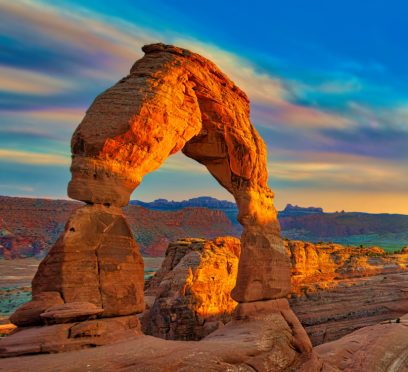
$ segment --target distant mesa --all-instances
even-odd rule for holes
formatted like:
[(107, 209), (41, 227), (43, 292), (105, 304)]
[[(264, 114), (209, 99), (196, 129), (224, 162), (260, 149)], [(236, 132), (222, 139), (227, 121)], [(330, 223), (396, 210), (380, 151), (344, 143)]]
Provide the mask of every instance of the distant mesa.
[[(124, 210), (141, 253), (145, 256), (163, 256), (169, 242), (185, 237), (194, 236), (209, 239), (225, 235), (240, 236), (243, 228), (237, 221), (237, 207), (234, 203), (205, 196), (182, 201), (171, 201), (161, 199), (151, 202), (132, 201)], [(282, 236), (294, 240), (304, 240), (314, 242), (331, 241), (345, 245), (360, 246), (379, 246), (389, 251), (399, 250), (408, 245), (408, 216), (404, 215), (359, 213), (360, 212), (330, 213), (320, 212), (321, 208), (310, 207), (306, 208), (289, 205), (277, 214), (282, 230)], [(63, 230), (69, 215), (82, 204), (74, 201), (12, 197), (0, 196), (0, 257), (8, 259), (31, 257), (43, 258)]]
[(225, 200), (219, 200), (215, 198), (208, 196), (203, 196), (181, 201), (176, 201), (164, 199), (163, 198), (157, 199), (151, 202), (145, 202), (137, 200), (132, 200), (128, 203), (131, 205), (136, 205), (151, 209), (164, 210), (170, 210), (181, 209), (189, 207), (201, 207), (211, 209), (229, 209), (237, 211), (237, 207), (235, 203)]
[(280, 215), (295, 215), (310, 214), (315, 213), (320, 214), (324, 213), (323, 209), (318, 207), (301, 207), (297, 205), (287, 204), (285, 208), (281, 213), (280, 211)]

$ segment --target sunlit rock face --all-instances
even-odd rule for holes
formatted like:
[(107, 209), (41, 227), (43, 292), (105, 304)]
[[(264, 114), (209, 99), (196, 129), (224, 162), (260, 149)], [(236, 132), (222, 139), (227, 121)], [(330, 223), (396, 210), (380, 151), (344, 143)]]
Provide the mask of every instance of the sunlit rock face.
[(236, 238), (226, 237), (209, 240), (188, 238), (179, 240), (169, 245), (166, 256), (161, 268), (147, 285), (146, 296), (153, 296), (155, 299), (144, 320), (145, 329), (146, 333), (166, 339), (189, 340), (199, 340), (231, 319), (231, 315), (237, 304), (231, 297), (231, 291), (235, 285), (238, 268), (238, 263), (240, 252), (240, 241)]
[(236, 286), (232, 293), (234, 300), (241, 302), (280, 298), (290, 292), (290, 277), (289, 262), (281, 239), (276, 211), (273, 205), (273, 194), (267, 185), (266, 146), (250, 122), (248, 97), (210, 61), (186, 50), (161, 44), (144, 46), (145, 56), (134, 64), (129, 75), (96, 98), (72, 138), (72, 179), (68, 188), (69, 197), (91, 203), (120, 206), (127, 205), (131, 193), (140, 183), (146, 174), (158, 168), (171, 155), (182, 149), (184, 154), (203, 164), (222, 186), (234, 195), (239, 209), (238, 219), (244, 227), (242, 238), (242, 250)]
[(314, 292), (318, 289), (329, 289), (336, 286), (337, 280), (391, 273), (396, 273), (407, 270), (408, 260), (408, 254), (403, 251), (395, 254), (386, 254), (383, 249), (376, 247), (365, 248), (349, 247), (333, 243), (327, 243), (317, 244), (300, 241), (285, 241), (285, 245), (291, 262), (291, 271), (292, 293), (299, 295)]
[[(402, 279), (408, 268), (408, 251), (394, 254), (387, 254), (379, 247), (365, 248), (347, 247), (331, 243), (316, 244), (300, 241), (285, 241), (285, 246), (291, 259), (292, 281), (292, 296), (290, 303), (315, 345), (336, 339), (356, 329), (400, 316), (408, 312), (408, 304), (403, 291), (408, 283)], [(240, 240), (230, 237), (225, 237), (212, 240), (195, 239), (191, 238), (179, 240), (169, 245), (161, 268), (147, 284), (145, 294), (149, 307), (144, 314), (143, 321), (145, 332), (164, 339), (186, 340), (195, 340), (200, 339), (231, 320), (238, 304), (229, 294), (235, 283), (240, 252)], [(262, 308), (262, 302), (257, 302), (256, 309)]]

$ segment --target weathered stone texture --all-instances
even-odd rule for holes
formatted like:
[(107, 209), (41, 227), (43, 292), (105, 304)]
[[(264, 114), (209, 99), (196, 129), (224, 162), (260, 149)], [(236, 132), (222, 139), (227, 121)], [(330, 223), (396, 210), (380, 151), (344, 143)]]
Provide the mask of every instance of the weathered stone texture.
[(289, 262), (281, 239), (276, 210), (273, 205), (273, 194), (267, 185), (267, 169), (266, 146), (250, 122), (248, 97), (210, 61), (186, 50), (161, 44), (155, 44), (143, 47), (146, 55), (134, 64), (129, 75), (96, 98), (72, 138), (72, 179), (67, 190), (71, 197), (85, 202), (123, 206), (127, 204), (131, 192), (138, 186), (145, 175), (156, 169), (171, 155), (180, 150), (189, 157), (206, 166), (210, 173), (235, 197), (239, 210), (238, 218), (244, 228), (242, 239), (242, 251), (236, 288), (231, 292), (235, 300), (241, 302), (279, 298), (290, 292), (290, 277)]

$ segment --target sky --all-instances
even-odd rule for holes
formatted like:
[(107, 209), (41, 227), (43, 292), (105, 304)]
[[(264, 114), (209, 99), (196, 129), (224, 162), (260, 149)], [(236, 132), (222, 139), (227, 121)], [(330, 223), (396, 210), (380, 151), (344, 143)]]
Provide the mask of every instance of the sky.
[[(230, 1), (208, 0), (199, 2), (178, 0), (120, 1), (54, 1), (0, 0), (0, 195), (66, 198), (66, 185), (70, 178), (70, 137), (95, 97), (127, 74), (134, 61), (142, 57), (141, 47), (148, 43), (162, 42), (187, 48), (214, 61), (250, 97), (252, 122), (268, 146), (269, 185), (274, 190), (277, 209), (282, 209), (286, 203), (322, 207), (327, 211), (341, 210), (408, 214), (408, 58), (406, 17), (408, 5), (405, 1), (345, 0)], [(205, 195), (232, 200), (231, 196), (208, 174), (204, 167), (180, 154), (170, 157), (160, 169), (146, 176), (131, 198), (147, 201), (162, 197), (176, 200)]]

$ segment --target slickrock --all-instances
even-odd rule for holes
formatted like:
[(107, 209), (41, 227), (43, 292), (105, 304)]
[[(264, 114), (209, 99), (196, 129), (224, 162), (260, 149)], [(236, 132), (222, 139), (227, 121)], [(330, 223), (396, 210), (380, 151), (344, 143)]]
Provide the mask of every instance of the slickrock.
[(66, 303), (62, 305), (58, 305), (48, 308), (45, 312), (40, 315), (43, 320), (47, 325), (68, 323), (80, 321), (84, 321), (94, 319), (99, 315), (103, 313), (104, 309), (100, 308), (95, 305), (91, 303), (83, 302), (75, 302), (71, 303)]
[(359, 278), (335, 280), (328, 283), (321, 282), (315, 285), (312, 292), (307, 293), (301, 297), (294, 296), (289, 301), (293, 310), (298, 317), (308, 334), (313, 344), (318, 345), (337, 339), (363, 327), (374, 325), (380, 322), (399, 318), (408, 312), (408, 272), (369, 276)]
[[(127, 316), (123, 317), (119, 317), (90, 320), (86, 321), (52, 325), (40, 327), (27, 327), (19, 328), (11, 335), (0, 341), (0, 357), (7, 357), (31, 354), (48, 353), (56, 353), (75, 350), (108, 344), (121, 341), (128, 341), (141, 336), (140, 323), (136, 316)], [(43, 368), (34, 368), (34, 370), (43, 370)], [(0, 370), (3, 363), (0, 362)], [(65, 366), (69, 369), (70, 364)]]
[[(253, 314), (249, 309), (246, 319), (234, 319), (226, 325), (202, 340), (197, 342), (163, 340), (159, 338), (142, 335), (137, 336), (135, 330), (131, 336), (132, 329), (127, 335), (127, 339), (117, 339), (109, 345), (77, 351), (71, 350), (81, 348), (77, 343), (83, 342), (81, 346), (99, 345), (103, 338), (96, 336), (94, 326), (88, 326), (89, 331), (80, 331), (81, 338), (77, 339), (78, 330), (75, 328), (83, 325), (71, 325), (71, 337), (65, 347), (65, 353), (32, 356), (28, 355), (23, 358), (7, 358), (0, 361), (0, 367), (9, 372), (28, 370), (53, 371), (63, 368), (67, 371), (78, 371), (87, 370), (104, 371), (108, 370), (164, 372), (171, 371), (258, 371), (262, 372), (273, 371), (320, 371), (324, 364), (313, 352), (301, 351), (303, 346), (298, 334), (294, 333), (293, 328), (284, 317), (290, 310), (285, 299), (269, 301), (267, 305), (271, 310), (264, 314)], [(20, 339), (20, 344), (9, 345), (7, 351), (16, 355), (23, 349), (28, 353), (37, 353), (41, 345), (48, 354), (62, 351), (57, 349), (58, 342), (50, 343), (50, 338), (55, 336), (57, 331), (51, 332), (51, 327), (58, 327), (59, 337), (62, 339), (66, 337), (68, 325), (64, 324), (41, 328), (34, 344), (21, 344), (25, 339)], [(5, 352), (0, 341), (0, 356)], [(90, 322), (110, 321), (110, 318)], [(312, 348), (308, 343), (306, 351)], [(48, 334), (44, 333), (48, 328)]]
[(146, 297), (154, 296), (155, 300), (146, 313), (144, 321), (145, 333), (167, 339), (184, 340), (198, 340), (204, 337), (231, 319), (231, 315), (237, 304), (231, 297), (231, 291), (235, 284), (237, 274), (240, 249), (239, 239), (227, 237), (208, 241), (201, 239), (183, 239), (169, 245), (161, 268), (149, 282), (145, 293)]
[[(351, 372), (356, 371), (375, 371), (404, 372), (408, 371), (408, 313), (406, 315), (392, 321), (363, 328), (348, 335), (338, 340), (321, 345), (315, 348), (316, 352), (331, 366), (331, 370)], [(330, 371), (325, 368), (321, 368), (323, 372)]]

